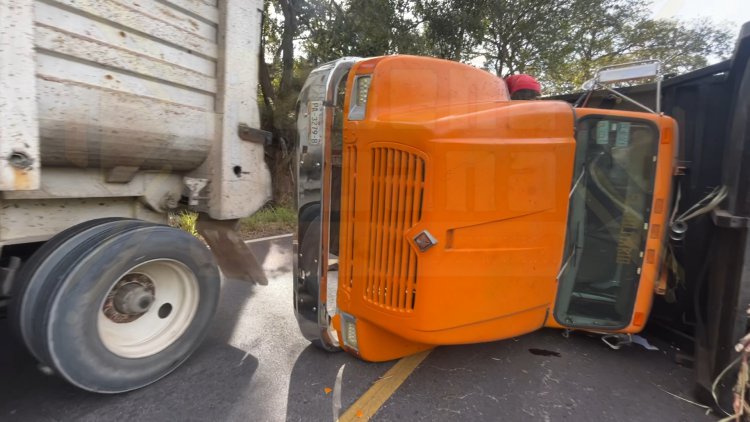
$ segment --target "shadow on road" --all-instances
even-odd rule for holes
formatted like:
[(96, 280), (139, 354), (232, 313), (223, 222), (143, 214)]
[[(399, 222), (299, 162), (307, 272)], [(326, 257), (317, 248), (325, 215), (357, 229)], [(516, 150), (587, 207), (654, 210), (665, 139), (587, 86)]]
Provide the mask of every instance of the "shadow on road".
[[(212, 334), (190, 359), (168, 376), (149, 387), (121, 395), (103, 395), (86, 392), (69, 384), (59, 377), (43, 375), (36, 367), (36, 362), (19, 343), (13, 340), (4, 344), (0, 351), (0, 421), (86, 420), (120, 420), (165, 420), (174, 419), (176, 415), (191, 415), (186, 419), (201, 420), (223, 420), (222, 411), (238, 397), (232, 397), (230, 393), (243, 391), (258, 366), (258, 361), (252, 356), (245, 356), (245, 352), (226, 344), (225, 330), (218, 330), (218, 335)], [(0, 338), (10, 339), (7, 320), (0, 327)], [(231, 314), (232, 308), (224, 308), (221, 313)]]

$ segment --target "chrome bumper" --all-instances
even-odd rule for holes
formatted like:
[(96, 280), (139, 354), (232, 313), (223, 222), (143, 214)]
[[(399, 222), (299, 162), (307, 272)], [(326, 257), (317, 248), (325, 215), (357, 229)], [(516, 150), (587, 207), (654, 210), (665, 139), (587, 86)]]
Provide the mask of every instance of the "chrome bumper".
[(330, 204), (323, 200), (330, 195), (330, 172), (326, 166), (330, 163), (331, 151), (331, 130), (337, 98), (337, 87), (359, 58), (344, 58), (322, 65), (311, 72), (300, 93), (297, 105), (297, 128), (298, 134), (297, 155), (297, 191), (298, 231), (294, 247), (294, 291), (295, 313), (302, 334), (309, 340), (326, 349), (338, 350), (338, 340), (333, 332), (329, 329), (330, 317), (326, 306), (329, 232), (324, 232), (323, 228), (329, 228), (330, 214)]

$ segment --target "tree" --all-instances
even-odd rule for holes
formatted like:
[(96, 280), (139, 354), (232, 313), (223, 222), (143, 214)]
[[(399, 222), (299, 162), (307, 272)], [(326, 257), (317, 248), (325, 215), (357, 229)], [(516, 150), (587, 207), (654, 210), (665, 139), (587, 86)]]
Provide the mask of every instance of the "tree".
[(549, 93), (562, 93), (577, 89), (602, 66), (647, 59), (657, 59), (663, 62), (663, 71), (667, 73), (682, 73), (705, 66), (709, 57), (722, 57), (731, 53), (731, 33), (708, 20), (688, 22), (650, 18), (648, 3), (642, 0), (576, 0), (571, 7), (571, 15), (575, 17), (565, 32), (561, 32), (565, 45), (552, 55), (559, 59), (547, 63), (539, 75)]
[(485, 24), (484, 35), (481, 41), (481, 53), (485, 58), (487, 67), (493, 69), (497, 75), (502, 76), (514, 73), (534, 72), (538, 73), (552, 63), (557, 55), (566, 48), (565, 39), (559, 36), (566, 33), (570, 18), (569, 3), (546, 0), (490, 0), (485, 9)]
[(319, 64), (345, 56), (375, 56), (389, 54), (421, 54), (423, 45), (418, 22), (414, 17), (415, 3), (410, 0), (267, 0), (264, 4), (263, 47), (260, 56), (261, 62), (259, 74), (262, 127), (273, 133), (274, 144), (267, 151), (267, 159), (274, 182), (274, 202), (289, 203), (292, 197), (294, 176), (291, 164), (295, 156), (294, 149), (296, 98), (309, 71)]
[(367, 57), (391, 54), (420, 54), (424, 52), (422, 36), (419, 31), (420, 22), (415, 19), (415, 2), (408, 0), (353, 0), (343, 1), (329, 0), (320, 2), (317, 16), (311, 19), (309, 31), (303, 43), (305, 59), (315, 64), (332, 60), (345, 56), (356, 56)]
[(690, 22), (651, 19), (648, 0), (364, 0), (266, 0), (264, 6), (263, 43), (259, 80), (263, 128), (273, 132), (275, 143), (266, 152), (274, 180), (274, 199), (278, 202), (289, 202), (293, 191), (293, 175), (291, 164), (294, 156), (295, 116), (296, 97), (309, 71), (320, 64), (345, 56), (369, 57), (390, 54), (420, 54), (473, 63), (483, 60), (486, 67), (501, 77), (516, 73), (532, 73), (542, 82), (545, 95), (577, 90), (601, 66), (651, 58), (660, 59), (667, 73), (681, 73), (705, 66), (709, 59), (728, 55), (732, 48), (730, 32), (707, 20)]
[(611, 64), (618, 59), (617, 55), (610, 56), (613, 60), (603, 56), (616, 50), (621, 38), (626, 31), (630, 32), (628, 26), (632, 22), (640, 20), (642, 16), (648, 16), (646, 0), (575, 0), (570, 7), (570, 22), (565, 32), (561, 33), (565, 47), (556, 54), (557, 60), (551, 65), (547, 65), (539, 75), (550, 93), (566, 92), (580, 88), (581, 84), (592, 76), (594, 71), (604, 63)]
[(424, 36), (425, 53), (435, 57), (451, 60), (469, 62), (477, 57), (476, 48), (483, 36), (486, 22), (483, 16), (488, 7), (488, 0), (417, 0), (415, 10), (422, 19)]
[[(294, 157), (294, 110), (297, 96), (306, 75), (300, 76), (295, 55), (294, 41), (299, 35), (310, 11), (310, 5), (304, 0), (276, 0), (264, 2), (263, 34), (259, 58), (259, 73), (261, 120), (262, 128), (273, 133), (273, 146), (266, 149), (266, 159), (271, 171), (273, 183), (273, 200), (278, 203), (291, 203), (294, 184), (294, 175), (292, 169), (292, 164)], [(270, 66), (266, 57), (268, 53), (271, 57)]]

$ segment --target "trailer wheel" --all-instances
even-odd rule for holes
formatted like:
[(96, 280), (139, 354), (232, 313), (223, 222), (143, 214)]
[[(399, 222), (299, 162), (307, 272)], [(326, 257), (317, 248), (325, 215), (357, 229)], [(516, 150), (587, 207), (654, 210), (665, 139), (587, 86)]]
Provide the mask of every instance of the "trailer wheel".
[(29, 301), (30, 309), (25, 314), (34, 329), (32, 341), (42, 360), (68, 381), (85, 390), (104, 393), (116, 393), (136, 389), (155, 382), (175, 369), (195, 350), (205, 335), (217, 305), (220, 287), (220, 275), (211, 253), (205, 245), (189, 234), (179, 229), (132, 221), (106, 223), (75, 235), (48, 257), (38, 266), (49, 270), (34, 274), (46, 281), (38, 297)]
[(48, 288), (43, 287), (49, 282), (49, 277), (44, 276), (49, 272), (51, 263), (55, 262), (54, 258), (48, 259), (51, 255), (59, 250), (64, 250), (68, 247), (66, 243), (76, 236), (87, 230), (98, 229), (106, 223), (118, 221), (125, 227), (133, 223), (142, 224), (147, 223), (123, 218), (102, 218), (84, 222), (64, 230), (40, 246), (22, 266), (16, 277), (16, 281), (13, 285), (8, 313), (11, 325), (15, 334), (27, 347), (36, 358), (41, 361), (41, 355), (31, 338), (36, 337), (32, 331), (34, 306), (32, 305)]

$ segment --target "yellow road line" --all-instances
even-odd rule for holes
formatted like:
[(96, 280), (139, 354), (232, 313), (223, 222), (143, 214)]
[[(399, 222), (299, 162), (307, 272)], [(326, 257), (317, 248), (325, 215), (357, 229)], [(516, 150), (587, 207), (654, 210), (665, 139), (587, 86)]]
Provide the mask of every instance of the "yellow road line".
[(339, 419), (340, 422), (361, 421), (367, 421), (376, 413), (385, 402), (389, 398), (417, 367), (429, 354), (432, 350), (428, 350), (417, 354), (405, 357), (400, 360), (377, 381), (353, 404), (348, 409)]

